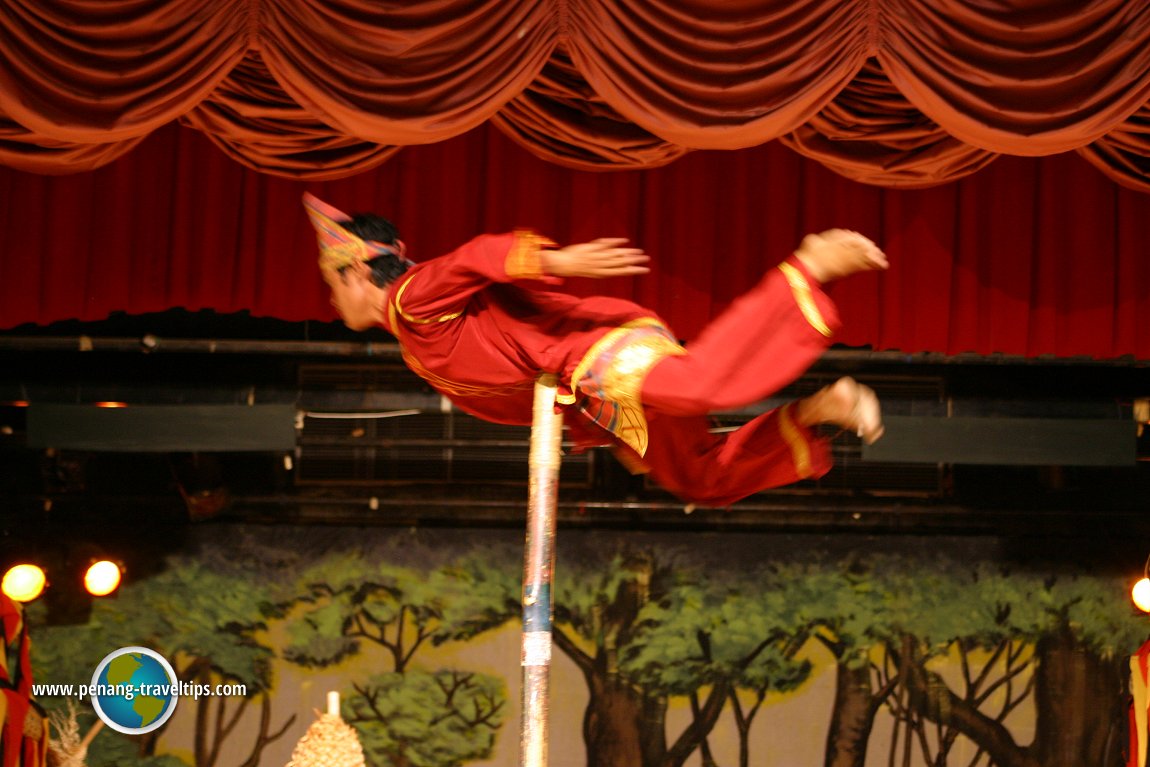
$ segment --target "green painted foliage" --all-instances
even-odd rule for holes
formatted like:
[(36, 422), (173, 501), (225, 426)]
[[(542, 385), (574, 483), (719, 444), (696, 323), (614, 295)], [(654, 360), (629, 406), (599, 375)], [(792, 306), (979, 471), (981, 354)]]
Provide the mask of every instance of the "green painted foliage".
[(301, 665), (322, 666), (333, 664), (359, 652), (364, 641), (388, 647), (396, 658), (398, 671), (422, 642), (440, 643), (465, 639), (504, 623), (518, 611), (518, 585), (515, 579), (476, 553), (442, 564), (429, 563), (426, 568), (404, 567), (376, 560), (357, 550), (325, 559), (299, 576), (298, 609), (289, 624), (290, 644), (285, 650), (285, 657)]
[(343, 717), (357, 728), (368, 762), (377, 765), (409, 765), (413, 767), (457, 767), (465, 762), (490, 757), (506, 704), (506, 690), (502, 679), (484, 674), (446, 670), (432, 672), (410, 669), (406, 672), (374, 675), (344, 695)]
[(484, 632), (498, 627), (521, 615), (522, 574), (515, 557), (522, 554), (496, 549), (465, 556), (432, 574), (431, 583), (440, 595), (443, 605), (443, 628), (434, 638), (435, 643), (466, 640)]
[(665, 593), (641, 609), (638, 632), (623, 653), (622, 669), (653, 692), (664, 695), (690, 695), (704, 686), (724, 679), (734, 686), (771, 690), (792, 689), (809, 675), (810, 664), (794, 662), (793, 655), (799, 644), (793, 641), (804, 629), (797, 622), (797, 604), (786, 592), (749, 578), (741, 582), (725, 577), (720, 584), (698, 573), (684, 572), (674, 579)]

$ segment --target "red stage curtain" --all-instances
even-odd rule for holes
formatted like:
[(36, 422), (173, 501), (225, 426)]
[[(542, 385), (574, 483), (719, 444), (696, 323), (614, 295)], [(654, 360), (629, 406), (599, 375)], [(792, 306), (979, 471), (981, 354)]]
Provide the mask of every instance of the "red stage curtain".
[(683, 0), (643, 3), (609, 0), (435, 0), (382, 5), (370, 0), (9, 0), (0, 6), (0, 163), (35, 172), (79, 172), (113, 160), (142, 136), (178, 118), (207, 133), (232, 158), (267, 173), (319, 181), (372, 169), (402, 146), (443, 141), (491, 120), (534, 154), (569, 167), (614, 169), (660, 166), (696, 148), (740, 149), (784, 137), (794, 149), (851, 178), (885, 186), (922, 186), (955, 180), (985, 165), (997, 154), (1036, 156), (1078, 150), (1110, 177), (1135, 190), (1150, 187), (1144, 108), (1150, 100), (1150, 4), (1142, 0), (1039, 0), (1003, 4), (974, 0)]
[(289, 320), (334, 319), (315, 265), (315, 242), (299, 198), (306, 189), (348, 211), (373, 210), (390, 215), (399, 225), (416, 260), (439, 255), (478, 233), (530, 226), (564, 243), (608, 235), (629, 236), (654, 256), (654, 272), (640, 279), (570, 282), (575, 293), (602, 292), (632, 298), (659, 311), (685, 340), (792, 249), (804, 233), (837, 225), (862, 231), (883, 244), (894, 265), (887, 274), (854, 277), (832, 288), (846, 324), (839, 342), (885, 350), (1150, 358), (1150, 260), (1150, 196), (1117, 186), (1073, 152), (1039, 159), (1005, 156), (954, 183), (922, 189), (885, 189), (848, 180), (774, 142), (740, 151), (694, 151), (660, 168), (602, 173), (572, 170), (534, 157), (489, 124), (442, 143), (406, 148), (371, 172), (324, 183), (285, 179), (243, 168), (195, 131), (170, 125), (157, 131), (126, 156), (100, 169), (54, 178), (0, 167), (0, 328), (68, 319), (99, 320), (116, 311), (140, 314), (176, 307), (256, 314)]

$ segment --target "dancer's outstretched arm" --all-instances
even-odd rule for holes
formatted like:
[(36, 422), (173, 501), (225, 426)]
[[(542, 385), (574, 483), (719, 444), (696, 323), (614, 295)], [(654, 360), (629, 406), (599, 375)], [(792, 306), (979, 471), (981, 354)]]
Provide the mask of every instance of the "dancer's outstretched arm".
[(650, 259), (641, 249), (623, 246), (628, 241), (624, 238), (600, 238), (590, 242), (571, 245), (558, 249), (541, 251), (540, 260), (544, 271), (549, 275), (560, 277), (576, 277), (605, 278), (646, 274), (650, 271), (646, 264)]

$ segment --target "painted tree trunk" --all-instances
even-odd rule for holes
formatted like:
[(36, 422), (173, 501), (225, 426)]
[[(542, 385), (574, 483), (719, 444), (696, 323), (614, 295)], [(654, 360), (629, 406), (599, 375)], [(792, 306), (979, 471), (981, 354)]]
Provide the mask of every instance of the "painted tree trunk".
[(666, 747), (663, 733), (665, 704), (657, 700), (652, 700), (614, 674), (594, 673), (589, 680), (590, 697), (584, 723), (584, 733), (588, 767), (657, 767), (662, 762)]
[(1116, 767), (1124, 763), (1122, 757), (1123, 740), (1121, 724), (1127, 718), (1123, 690), (1123, 658), (1119, 656), (1103, 658), (1083, 647), (1067, 629), (1041, 639), (1036, 647), (1037, 663), (1035, 684), (1036, 734), (1032, 752), (1043, 767), (1079, 767), (1084, 764), (1099, 767)]
[(863, 767), (866, 757), (867, 746), (874, 719), (875, 710), (871, 685), (870, 670), (866, 665), (856, 668), (852, 668), (841, 662), (837, 667), (835, 695), (830, 725), (827, 737), (824, 763), (825, 767)]

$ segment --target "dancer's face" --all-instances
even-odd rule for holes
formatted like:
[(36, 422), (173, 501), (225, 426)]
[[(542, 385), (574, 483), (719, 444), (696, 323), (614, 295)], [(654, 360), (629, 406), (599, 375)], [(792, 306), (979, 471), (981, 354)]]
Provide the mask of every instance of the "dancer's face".
[(323, 275), (331, 293), (331, 302), (341, 318), (350, 329), (360, 331), (383, 324), (383, 313), (388, 289), (376, 286), (369, 278), (369, 269), (365, 263), (357, 262), (339, 272), (323, 269)]

